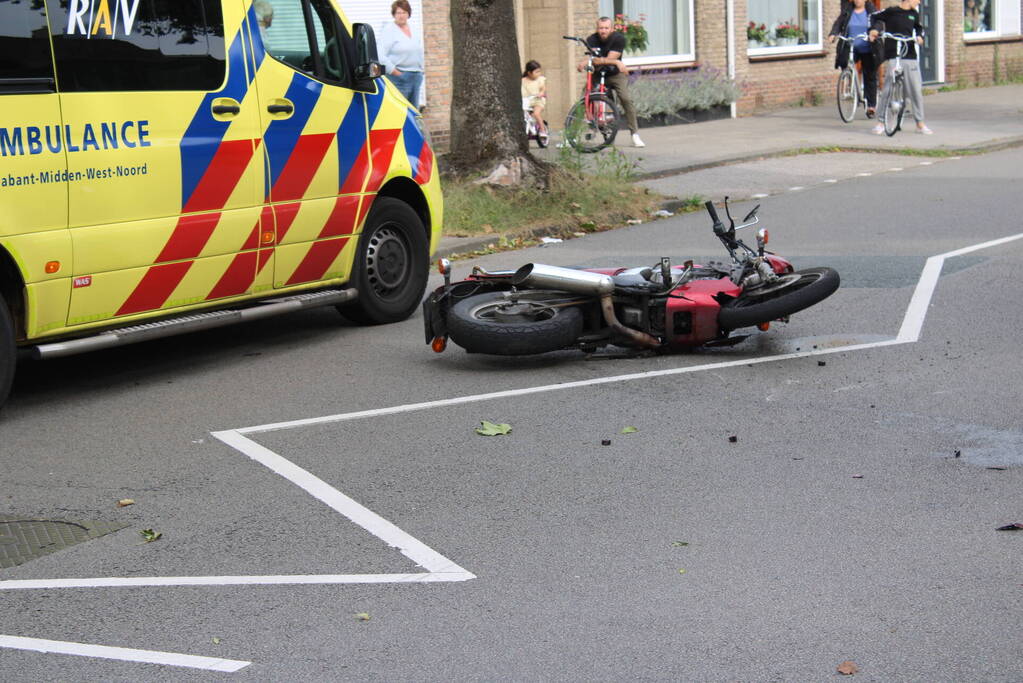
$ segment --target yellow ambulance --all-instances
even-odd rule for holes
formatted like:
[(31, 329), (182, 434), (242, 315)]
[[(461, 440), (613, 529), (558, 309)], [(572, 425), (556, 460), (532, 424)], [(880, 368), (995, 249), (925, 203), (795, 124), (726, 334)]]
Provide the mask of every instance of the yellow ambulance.
[(335, 305), (348, 317), (368, 324), (407, 318), (420, 303), (442, 223), (442, 198), (433, 156), (417, 112), (381, 75), (372, 29), (350, 22), (332, 0), (0, 0), (0, 309), (0, 405), (7, 398), (18, 355), (48, 358), (262, 317), (310, 306)]

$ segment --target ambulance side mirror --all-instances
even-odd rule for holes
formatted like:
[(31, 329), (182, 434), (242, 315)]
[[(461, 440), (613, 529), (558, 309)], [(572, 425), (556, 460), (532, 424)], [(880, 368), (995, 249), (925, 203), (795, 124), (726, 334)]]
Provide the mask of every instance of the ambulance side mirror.
[(379, 61), (374, 31), (370, 25), (363, 23), (354, 23), (353, 28), (357, 62), (355, 69), (355, 79), (361, 81), (375, 79), (384, 75), (384, 67)]

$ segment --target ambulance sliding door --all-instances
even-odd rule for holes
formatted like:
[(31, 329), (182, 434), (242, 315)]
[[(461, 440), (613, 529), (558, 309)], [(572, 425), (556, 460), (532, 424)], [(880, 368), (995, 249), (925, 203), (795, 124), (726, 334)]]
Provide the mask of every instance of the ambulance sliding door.
[(67, 221), (66, 159), (63, 151), (59, 102), (55, 89), (45, 8), (34, 3), (0, 0), (0, 244), (12, 254), (22, 269), (28, 289), (26, 319), (28, 335), (37, 335), (64, 325), (72, 263)]
[(246, 19), (241, 3), (216, 0), (47, 0), (64, 124), (69, 182), (69, 221), (76, 255), (69, 324), (87, 324), (117, 317), (182, 307), (252, 293), (262, 235), (263, 163), (259, 148), (259, 120), (245, 56)]
[(254, 64), (269, 172), (269, 196), (276, 218), (276, 244), (272, 283), (277, 288), (344, 277), (349, 273), (357, 240), (352, 237), (358, 227), (367, 160), (365, 97), (349, 88), (351, 75), (347, 57), (349, 32), (327, 0), (268, 0), (271, 11), (253, 9), (253, 18), (260, 30), (252, 32)]

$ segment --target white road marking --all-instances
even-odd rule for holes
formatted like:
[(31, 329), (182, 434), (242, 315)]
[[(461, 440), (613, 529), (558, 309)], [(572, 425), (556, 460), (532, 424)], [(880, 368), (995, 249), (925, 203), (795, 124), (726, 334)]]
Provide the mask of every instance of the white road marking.
[(892, 172), (898, 172), (903, 170), (903, 168), (901, 167), (894, 167), (887, 169)]
[(872, 172), (861, 172), (856, 174), (859, 177), (867, 177), (872, 176)]
[(827, 179), (822, 182), (826, 183), (837, 183), (838, 181), (838, 179)]
[(932, 161), (922, 161), (918, 164), (920, 165), (925, 166), (933, 165), (934, 162)]
[(763, 193), (759, 193), (751, 195), (752, 198), (758, 198), (756, 199), (769, 197), (769, 194)]
[(804, 186), (793, 186), (788, 189), (789, 192), (799, 191), (804, 189)]
[(413, 412), (443, 407), (557, 391), (736, 367), (877, 348), (915, 342), (919, 339), (928, 308), (945, 260), (953, 257), (1022, 239), (1023, 232), (930, 257), (926, 262), (905, 314), (897, 337), (881, 341), (788, 353), (758, 358), (748, 358), (684, 367), (656, 370), (494, 392), (246, 427), (211, 433), (214, 437), (283, 476), (367, 530), (376, 535), (428, 570), (424, 573), (408, 574), (182, 577), (156, 577), (14, 580), (0, 581), (0, 589), (108, 587), (118, 586), (238, 585), (463, 581), (476, 577), (311, 474), (244, 435)]
[(4, 635), (0, 635), (0, 647), (14, 649), (108, 659), (132, 662), (147, 663), (224, 672), (235, 672), (251, 664), (249, 661), (244, 661), (165, 652), (50, 640)]

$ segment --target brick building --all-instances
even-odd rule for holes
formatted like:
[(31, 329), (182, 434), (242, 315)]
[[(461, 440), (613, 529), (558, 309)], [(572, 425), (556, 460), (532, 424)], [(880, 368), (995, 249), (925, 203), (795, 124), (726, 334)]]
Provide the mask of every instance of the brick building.
[[(582, 54), (577, 46), (560, 38), (564, 35), (585, 36), (592, 32), (597, 16), (623, 14), (635, 18), (643, 14), (650, 37), (648, 48), (641, 54), (627, 55), (626, 61), (635, 72), (688, 69), (709, 65), (732, 72), (744, 91), (734, 109), (737, 115), (832, 99), (835, 81), (834, 48), (827, 44), (827, 35), (841, 8), (839, 0), (591, 0), (514, 0), (521, 60), (536, 59), (543, 64), (549, 85), (548, 118), (556, 130), (584, 82), (573, 66)], [(981, 85), (1023, 75), (1022, 0), (923, 0), (920, 9), (927, 36), (921, 60), (925, 81), (932, 84)], [(449, 141), (452, 63), (448, 0), (421, 0), (426, 64), (427, 122), (437, 147), (443, 150)], [(747, 40), (748, 22), (765, 26), (764, 42)]]

